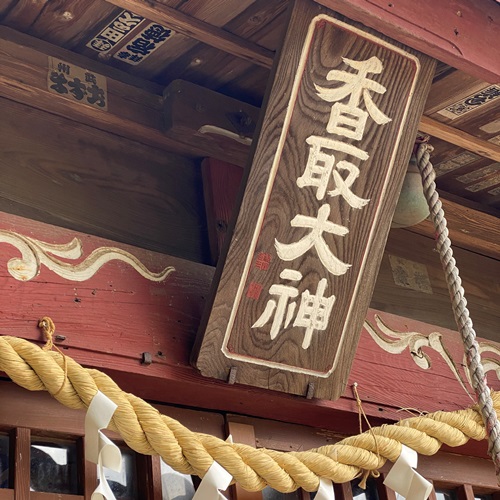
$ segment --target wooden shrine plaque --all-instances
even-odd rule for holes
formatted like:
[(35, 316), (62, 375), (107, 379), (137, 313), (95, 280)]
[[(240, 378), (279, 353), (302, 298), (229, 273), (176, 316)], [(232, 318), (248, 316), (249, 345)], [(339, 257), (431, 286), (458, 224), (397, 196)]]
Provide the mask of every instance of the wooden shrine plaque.
[(203, 375), (227, 379), (231, 368), (236, 382), (298, 394), (335, 399), (340, 396), (346, 384), (352, 360), (370, 300), (395, 205), (413, 144), (419, 117), (432, 79), (434, 61), (361, 26), (352, 24), (310, 2), (302, 0), (295, 3), (276, 72), (260, 136), (235, 229), (195, 364)]

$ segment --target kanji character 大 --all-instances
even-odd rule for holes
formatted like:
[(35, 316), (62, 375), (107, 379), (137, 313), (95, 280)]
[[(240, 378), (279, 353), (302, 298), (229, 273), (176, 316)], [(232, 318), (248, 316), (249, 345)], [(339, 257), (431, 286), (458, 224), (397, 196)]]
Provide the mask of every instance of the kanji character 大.
[(132, 55), (129, 52), (125, 51), (121, 51), (117, 53), (117, 57), (119, 57), (121, 59), (127, 59)]
[(323, 232), (343, 236), (349, 232), (348, 228), (334, 223), (328, 220), (330, 213), (330, 205), (324, 203), (318, 211), (318, 218), (301, 215), (296, 215), (290, 223), (292, 227), (309, 228), (312, 230), (299, 241), (289, 244), (280, 243), (275, 238), (275, 246), (279, 258), (284, 261), (291, 261), (303, 255), (314, 246), (319, 258), (322, 263), (330, 273), (336, 276), (345, 274), (351, 265), (343, 262), (332, 253), (323, 237)]

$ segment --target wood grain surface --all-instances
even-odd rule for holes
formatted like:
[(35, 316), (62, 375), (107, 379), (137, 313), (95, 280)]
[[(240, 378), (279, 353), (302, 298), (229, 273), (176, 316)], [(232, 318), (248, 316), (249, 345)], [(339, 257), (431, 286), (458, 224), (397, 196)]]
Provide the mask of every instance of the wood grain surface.
[(0, 202), (1, 210), (90, 233), (201, 262), (208, 260), (208, 245), (203, 209), (201, 175), (198, 165), (190, 160), (139, 144), (73, 121), (0, 98), (3, 117), (0, 126), (2, 196)]
[[(420, 411), (455, 410), (470, 405), (471, 401), (442, 357), (434, 350), (424, 346), (432, 365), (426, 370), (418, 367), (408, 348), (399, 354), (390, 354), (376, 344), (366, 330), (362, 332), (348, 385), (342, 398), (336, 401), (306, 398), (203, 377), (188, 363), (213, 274), (212, 268), (91, 236), (6, 214), (0, 216), (0, 229), (13, 231), (50, 243), (65, 244), (75, 237), (81, 240), (85, 257), (98, 246), (118, 247), (136, 256), (150, 271), (158, 271), (171, 264), (177, 269), (163, 282), (156, 283), (143, 278), (131, 267), (119, 261), (106, 263), (91, 279), (80, 283), (66, 280), (43, 266), (36, 278), (25, 282), (14, 279), (7, 271), (7, 262), (20, 254), (11, 244), (0, 243), (1, 333), (27, 339), (40, 345), (44, 342), (36, 322), (46, 314), (56, 322), (56, 333), (66, 337), (56, 342), (59, 348), (83, 365), (105, 371), (126, 391), (154, 401), (242, 414), (291, 422), (354, 434), (358, 432), (357, 407), (350, 385), (357, 382), (364, 409), (374, 425), (402, 418), (401, 408), (416, 408)], [(432, 332), (439, 332), (448, 351), (464, 376), (461, 364), (463, 350), (458, 332), (372, 309), (365, 318), (375, 325), (375, 314), (395, 332), (415, 332), (427, 338)], [(30, 426), (43, 427), (49, 413), (31, 415)], [(71, 433), (72, 417), (57, 422), (62, 431)], [(488, 372), (488, 380), (493, 389), (500, 390), (500, 383), (494, 372)], [(150, 352), (152, 359), (151, 365), (141, 364), (143, 352)], [(499, 343), (478, 339), (499, 349)], [(29, 395), (35, 403), (43, 394)], [(6, 410), (0, 393), (0, 406), (5, 416)], [(499, 359), (494, 353), (488, 352), (485, 357)]]
[[(343, 390), (359, 333), (368, 306), (392, 213), (413, 139), (411, 130), (415, 130), (435, 64), (425, 56), (421, 58), (421, 71), (417, 73), (415, 61), (381, 42), (377, 43), (328, 21), (317, 24), (304, 63), (304, 70), (300, 69), (297, 99), (290, 94), (308, 27), (312, 18), (321, 12), (319, 7), (306, 2), (296, 2), (290, 22), (240, 213), (196, 366), (204, 375), (227, 379), (229, 366), (237, 366), (239, 382), (305, 395), (309, 383), (314, 383), (314, 395), (323, 398), (337, 398)], [(370, 122), (361, 141), (339, 139), (366, 150), (371, 157), (359, 166), (361, 172), (352, 189), (357, 195), (372, 201), (360, 210), (352, 209), (341, 197), (327, 198), (332, 214), (328, 219), (348, 227), (349, 236), (323, 235), (328, 247), (337, 258), (353, 265), (346, 274), (335, 276), (325, 270), (313, 249), (289, 263), (278, 258), (274, 245), (275, 240), (289, 244), (305, 236), (308, 230), (290, 228), (290, 221), (298, 214), (315, 217), (321, 204), (316, 198), (315, 187), (297, 188), (296, 179), (302, 175), (308, 158), (307, 137), (325, 136), (331, 105), (317, 97), (314, 85), (329, 86), (326, 76), (333, 67), (347, 70), (340, 57), (366, 61), (373, 55), (384, 61), (384, 70), (376, 79), (388, 89), (386, 95), (373, 94), (375, 104), (393, 119), (389, 124), (378, 126)], [(325, 278), (327, 282), (325, 297), (335, 293), (336, 299), (327, 332), (315, 332), (309, 349), (300, 348), (305, 332), (300, 328), (282, 328), (277, 338), (272, 341), (266, 328), (251, 328), (263, 311), (269, 298), (268, 291), (272, 283), (280, 283), (279, 273), (286, 268), (298, 269), (304, 277), (299, 286), (300, 294), (309, 289), (313, 295), (320, 279)], [(264, 272), (255, 263), (262, 254), (271, 256), (268, 270)], [(250, 288), (257, 286), (261, 292), (257, 299), (248, 298)], [(398, 145), (398, 134), (404, 123), (406, 133)], [(389, 159), (396, 143), (395, 169)], [(410, 98), (415, 77), (418, 81), (416, 93)], [(265, 213), (264, 219), (257, 219), (261, 204)], [(353, 158), (336, 152), (336, 160)], [(407, 118), (405, 107), (410, 100), (412, 106)], [(335, 376), (327, 380), (318, 379), (330, 376), (335, 367)], [(270, 199), (264, 196), (272, 185)], [(342, 343), (343, 355), (338, 354)]]

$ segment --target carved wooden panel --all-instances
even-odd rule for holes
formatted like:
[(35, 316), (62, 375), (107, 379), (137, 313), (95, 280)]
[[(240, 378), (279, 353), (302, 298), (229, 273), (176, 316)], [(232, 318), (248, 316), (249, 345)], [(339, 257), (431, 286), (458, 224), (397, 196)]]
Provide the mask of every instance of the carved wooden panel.
[(363, 30), (304, 0), (295, 4), (274, 83), (239, 217), (197, 363), (203, 375), (227, 379), (230, 368), (237, 368), (237, 382), (294, 393), (334, 399), (341, 396), (370, 298), (402, 177), (413, 141), (413, 136), (433, 70), (434, 62), (377, 34)]

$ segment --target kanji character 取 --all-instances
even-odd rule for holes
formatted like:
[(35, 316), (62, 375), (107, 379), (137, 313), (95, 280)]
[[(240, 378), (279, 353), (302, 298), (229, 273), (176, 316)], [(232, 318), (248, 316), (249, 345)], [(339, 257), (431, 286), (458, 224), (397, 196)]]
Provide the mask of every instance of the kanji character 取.
[(295, 320), (293, 326), (305, 327), (306, 331), (302, 345), (302, 349), (307, 349), (310, 345), (312, 339), (312, 335), (315, 330), (322, 331), (326, 330), (333, 305), (336, 298), (333, 294), (327, 298), (323, 296), (327, 285), (327, 281), (324, 277), (318, 284), (316, 295), (313, 295), (307, 290), (302, 293), (300, 306)]
[(86, 93), (86, 87), (84, 83), (78, 78), (74, 78), (73, 81), (69, 81), (68, 85), (70, 88), (70, 92), (74, 97), (74, 98), (78, 100), (82, 100)]
[[(382, 94), (386, 93), (386, 87), (366, 77), (370, 74), (380, 74), (383, 69), (382, 62), (374, 56), (365, 61), (357, 61), (343, 58), (344, 63), (357, 71), (357, 74), (339, 70), (331, 70), (327, 75), (327, 80), (337, 82), (343, 82), (343, 85), (332, 88), (328, 88), (315, 85), (318, 96), (328, 102), (336, 102), (332, 107), (330, 118), (327, 127), (329, 133), (336, 134), (358, 140), (362, 138), (368, 115), (379, 125), (387, 123), (392, 120), (381, 112), (373, 102), (370, 91)], [(360, 109), (359, 103), (362, 96), (367, 111)], [(349, 100), (347, 104), (339, 103), (349, 95)]]
[(68, 89), (64, 85), (69, 82), (68, 81), (62, 73), (58, 73), (57, 71), (52, 71), (50, 75), (50, 81), (54, 83), (50, 87), (50, 88), (61, 94), (65, 94), (68, 93)]
[(152, 24), (143, 32), (142, 36), (143, 38), (152, 42), (159, 43), (167, 39), (171, 34), (171, 30), (164, 27), (158, 24)]
[[(327, 138), (318, 136), (310, 136), (306, 140), (310, 147), (306, 167), (302, 176), (297, 179), (297, 185), (301, 188), (305, 186), (317, 187), (316, 197), (319, 201), (323, 199), (327, 189), (330, 176), (334, 178), (336, 189), (328, 192), (329, 196), (336, 196), (340, 195), (346, 200), (348, 204), (354, 208), (360, 208), (368, 203), (369, 200), (362, 199), (353, 193), (350, 188), (359, 174), (359, 169), (353, 164), (346, 161), (342, 161), (335, 165), (335, 157), (333, 153), (329, 153), (326, 151), (336, 151), (352, 155), (363, 160), (368, 159), (368, 154), (364, 151), (352, 145), (346, 144), (342, 142)], [(345, 180), (338, 172), (334, 170), (334, 166), (338, 170), (345, 170), (350, 172)]]
[[(276, 338), (282, 326), (286, 329), (289, 325), (296, 307), (296, 302), (289, 303), (289, 299), (297, 297), (299, 292), (297, 288), (289, 285), (273, 284), (269, 290), (269, 294), (274, 295), (279, 298), (276, 300), (270, 299), (267, 303), (265, 308), (262, 314), (252, 326), (252, 328), (260, 328), (266, 324), (271, 318), (274, 312), (274, 317), (270, 332), (271, 339)], [(280, 273), (280, 278), (292, 281), (298, 281), (302, 278), (302, 274), (298, 271), (290, 269), (286, 269)]]
[(296, 215), (290, 223), (292, 227), (309, 228), (312, 230), (299, 241), (289, 244), (285, 244), (278, 242), (275, 238), (275, 248), (280, 259), (284, 261), (291, 261), (303, 255), (314, 246), (320, 260), (330, 273), (337, 276), (345, 274), (351, 265), (343, 262), (334, 255), (330, 250), (322, 235), (325, 232), (332, 234), (343, 236), (349, 232), (348, 228), (334, 223), (328, 220), (331, 208), (328, 204), (323, 204), (318, 211), (318, 218), (301, 215)]

